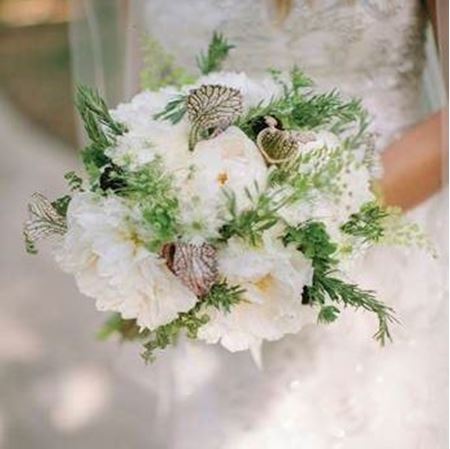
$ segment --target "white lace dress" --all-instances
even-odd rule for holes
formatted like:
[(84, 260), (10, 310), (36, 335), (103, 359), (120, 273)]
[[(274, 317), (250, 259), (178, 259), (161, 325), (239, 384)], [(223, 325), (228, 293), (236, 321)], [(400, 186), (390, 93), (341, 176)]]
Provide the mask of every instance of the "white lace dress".
[[(375, 327), (373, 317), (349, 311), (330, 327), (311, 325), (298, 334), (264, 346), (264, 370), (258, 370), (248, 354), (230, 354), (221, 349), (192, 344), (182, 344), (173, 355), (171, 397), (170, 449), (392, 449), (442, 449), (446, 448), (447, 302), (442, 268), (445, 258), (435, 262), (427, 255), (413, 251), (380, 249), (373, 252), (354, 275), (363, 286), (377, 290), (382, 298), (397, 310), (403, 325), (394, 329), (394, 343), (381, 349), (370, 337)], [(287, 70), (295, 63), (326, 88), (337, 87), (347, 94), (361, 97), (373, 116), (373, 129), (379, 133), (380, 150), (407, 128), (424, 117), (422, 79), (425, 60), (425, 13), (420, 2), (412, 0), (297, 0), (283, 26), (275, 26), (272, 2), (260, 0), (195, 0), (185, 1), (153, 0), (140, 5), (147, 29), (182, 66), (191, 67), (193, 58), (205, 45), (214, 30), (221, 30), (236, 46), (225, 68), (245, 71), (257, 77), (269, 66)], [(441, 227), (440, 198), (436, 197), (412, 213), (435, 236)]]

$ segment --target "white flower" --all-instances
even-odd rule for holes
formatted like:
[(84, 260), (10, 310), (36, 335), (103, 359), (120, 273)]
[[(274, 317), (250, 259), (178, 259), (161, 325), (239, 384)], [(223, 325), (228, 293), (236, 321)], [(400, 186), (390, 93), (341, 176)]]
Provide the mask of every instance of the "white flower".
[(137, 94), (130, 102), (119, 104), (116, 109), (109, 111), (114, 119), (126, 125), (130, 131), (145, 130), (147, 127), (149, 119), (151, 120), (155, 114), (161, 112), (172, 98), (178, 94), (177, 90), (173, 88), (165, 88), (158, 91), (150, 91), (146, 90)]
[(255, 144), (237, 127), (232, 126), (215, 138), (198, 142), (194, 149), (190, 162), (192, 171), (186, 172), (184, 178), (179, 177), (180, 207), (181, 221), (185, 227), (190, 228), (196, 227), (204, 238), (212, 237), (217, 235), (217, 230), (223, 222), (224, 206), (226, 201), (225, 190), (235, 195), (237, 208), (239, 211), (250, 204), (245, 192), (246, 188), (255, 194), (255, 182), (261, 190), (265, 188), (267, 179), (267, 168), (263, 158)]
[(107, 150), (106, 154), (118, 165), (134, 170), (151, 161), (158, 155), (162, 157), (165, 165), (170, 171), (174, 171), (185, 165), (190, 156), (188, 147), (189, 125), (186, 119), (174, 124), (168, 121), (154, 119), (155, 114), (162, 111), (168, 103), (178, 92), (173, 89), (163, 89), (157, 92), (145, 91), (135, 96), (130, 103), (119, 105), (116, 110), (111, 111), (112, 116), (117, 120), (126, 125), (128, 130), (123, 136), (119, 136), (115, 145)]
[(218, 136), (212, 139), (201, 141), (196, 145), (193, 153), (192, 162), (195, 171), (193, 175), (193, 186), (196, 193), (207, 203), (219, 203), (223, 198), (223, 189), (233, 192), (236, 197), (238, 208), (245, 207), (248, 203), (248, 199), (245, 193), (246, 188), (252, 190), (255, 183), (262, 189), (266, 187), (267, 175), (267, 168), (262, 156), (254, 142), (247, 137), (239, 128), (232, 126)]
[(74, 196), (68, 210), (68, 229), (61, 247), (57, 251), (56, 258), (64, 270), (75, 275), (79, 289), (83, 294), (95, 298), (98, 310), (120, 312), (125, 319), (135, 318), (139, 326), (152, 329), (176, 319), (178, 313), (186, 311), (193, 307), (197, 300), (194, 294), (177, 279), (169, 270), (162, 259), (146, 250), (140, 243), (141, 236), (133, 224), (136, 212), (131, 210), (117, 197), (99, 197), (90, 193), (81, 193)]
[(209, 307), (207, 311), (211, 321), (200, 328), (198, 337), (210, 343), (220, 343), (231, 352), (249, 349), (255, 354), (259, 349), (263, 340), (277, 340), (289, 333), (297, 333), (305, 324), (313, 321), (312, 308), (301, 304), (301, 296), (304, 285), (311, 285), (313, 270), (311, 262), (293, 247), (285, 247), (273, 230), (263, 236), (263, 246), (257, 248), (245, 246), (238, 238), (231, 238), (224, 249), (218, 253), (220, 271), (230, 284), (238, 284), (245, 289), (242, 302), (233, 307), (228, 314)]

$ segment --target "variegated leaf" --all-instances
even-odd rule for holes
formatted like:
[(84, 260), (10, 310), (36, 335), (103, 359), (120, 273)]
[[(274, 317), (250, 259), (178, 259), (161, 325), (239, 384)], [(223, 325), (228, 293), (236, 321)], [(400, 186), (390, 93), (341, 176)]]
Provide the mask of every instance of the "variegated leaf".
[(224, 129), (230, 125), (243, 111), (243, 99), (240, 91), (230, 87), (218, 85), (203, 85), (198, 88), (191, 91), (187, 99), (186, 106), (189, 119), (192, 125), (190, 140), (190, 148), (193, 149), (202, 131), (212, 129)]
[(268, 163), (273, 164), (287, 162), (297, 154), (299, 146), (299, 143), (296, 137), (288, 131), (279, 130), (273, 127), (268, 127), (260, 132), (257, 137), (257, 145), (259, 149)]
[(193, 292), (199, 297), (205, 296), (217, 280), (218, 276), (218, 268), (215, 248), (211, 245), (204, 243), (200, 245), (196, 245), (188, 243), (177, 242), (164, 245), (162, 255), (171, 271)]
[(34, 193), (28, 206), (28, 218), (24, 224), (24, 233), (27, 250), (35, 254), (36, 250), (34, 244), (38, 240), (48, 238), (55, 235), (63, 235), (67, 229), (65, 218), (61, 215), (58, 212), (48, 199), (43, 195), (39, 193)]

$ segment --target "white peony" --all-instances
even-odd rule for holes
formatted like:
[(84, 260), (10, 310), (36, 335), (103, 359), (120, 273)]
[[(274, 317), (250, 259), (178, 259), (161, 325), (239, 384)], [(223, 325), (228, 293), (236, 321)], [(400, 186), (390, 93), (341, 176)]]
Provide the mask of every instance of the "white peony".
[(100, 197), (91, 193), (81, 193), (74, 196), (70, 204), (67, 216), (68, 222), (68, 229), (61, 247), (57, 250), (56, 257), (62, 268), (66, 271), (74, 274), (79, 288), (83, 294), (95, 298), (98, 310), (119, 312), (126, 319), (136, 319), (139, 327), (153, 329), (174, 320), (180, 312), (184, 312), (193, 307), (197, 300), (194, 294), (177, 279), (169, 270), (162, 259), (146, 250), (140, 243), (142, 237), (135, 226), (136, 212), (131, 210), (117, 197)]
[(246, 188), (254, 191), (255, 182), (262, 191), (266, 187), (267, 175), (267, 169), (264, 159), (254, 142), (245, 135), (239, 128), (232, 126), (215, 138), (201, 141), (195, 146), (192, 159), (194, 170), (192, 181), (194, 191), (203, 199), (206, 204), (222, 202), (224, 188), (236, 195), (238, 210), (248, 205), (248, 199), (245, 193)]
[(246, 188), (255, 194), (255, 183), (262, 189), (266, 187), (267, 177), (267, 168), (263, 158), (255, 144), (239, 128), (232, 126), (214, 138), (198, 142), (194, 149), (190, 162), (191, 166), (191, 172), (185, 174), (185, 178), (178, 181), (181, 203), (181, 221), (185, 227), (190, 228), (196, 223), (200, 234), (205, 238), (214, 236), (222, 223), (225, 201), (225, 190), (235, 195), (237, 208), (241, 210), (249, 205), (250, 201), (245, 192)]
[(305, 324), (314, 321), (312, 308), (301, 304), (301, 295), (304, 286), (312, 283), (313, 268), (310, 261), (292, 246), (285, 247), (273, 230), (265, 233), (262, 246), (257, 248), (247, 246), (239, 239), (232, 237), (218, 255), (220, 273), (232, 284), (238, 284), (246, 290), (243, 296), (244, 301), (233, 307), (229, 314), (210, 307), (207, 312), (211, 320), (199, 330), (198, 338), (210, 343), (220, 343), (230, 351), (239, 351), (249, 349), (257, 356), (263, 340), (277, 340), (289, 333), (297, 333)]

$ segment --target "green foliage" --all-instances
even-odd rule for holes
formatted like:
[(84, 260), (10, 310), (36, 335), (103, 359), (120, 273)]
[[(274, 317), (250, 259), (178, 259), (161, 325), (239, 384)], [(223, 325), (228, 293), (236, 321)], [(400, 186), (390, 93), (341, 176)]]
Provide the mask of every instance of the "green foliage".
[(340, 311), (333, 303), (331, 309), (329, 302), (364, 310), (374, 313), (378, 320), (378, 330), (373, 337), (383, 345), (390, 337), (389, 324), (397, 322), (393, 309), (376, 299), (373, 292), (360, 289), (357, 285), (351, 284), (335, 277), (337, 262), (334, 258), (337, 247), (330, 239), (323, 224), (316, 222), (309, 222), (294, 228), (289, 228), (283, 240), (285, 244), (295, 244), (300, 251), (307, 257), (311, 259), (314, 270), (312, 285), (305, 288), (303, 294), (305, 303), (321, 306), (318, 319), (322, 322), (330, 322), (336, 319)]
[(340, 310), (336, 307), (332, 305), (321, 306), (318, 316), (317, 321), (318, 319), (318, 323), (324, 324), (328, 324), (333, 322), (337, 320), (339, 316), (340, 312)]
[(341, 304), (345, 307), (349, 306), (357, 309), (361, 309), (374, 313), (378, 321), (378, 328), (373, 337), (382, 345), (385, 344), (387, 340), (391, 340), (389, 324), (398, 322), (394, 315), (394, 310), (382, 302), (377, 300), (373, 292), (364, 290), (353, 284), (347, 283), (340, 279), (333, 276), (331, 272), (319, 272), (314, 272), (313, 285), (306, 288), (306, 296), (308, 301), (312, 304), (324, 304), (329, 300), (336, 303)]
[(294, 244), (307, 258), (311, 259), (314, 270), (326, 272), (336, 265), (337, 261), (332, 257), (336, 254), (337, 246), (331, 240), (323, 223), (311, 221), (297, 227), (289, 227), (286, 232), (283, 238), (284, 245)]
[(310, 87), (313, 83), (295, 66), (290, 73), (289, 82), (283, 82), (280, 73), (272, 71), (276, 81), (282, 86), (282, 94), (272, 99), (268, 104), (262, 103), (252, 108), (237, 121), (237, 125), (252, 139), (256, 140), (256, 134), (254, 130), (254, 124), (262, 117), (269, 115), (277, 118), (281, 123), (284, 129), (305, 130), (312, 130), (318, 128), (327, 129), (338, 134), (351, 125), (366, 121), (367, 114), (358, 100), (345, 101), (336, 90), (326, 93), (316, 94)]
[(175, 65), (173, 56), (167, 53), (156, 39), (146, 36), (143, 41), (142, 50), (143, 48), (143, 59), (144, 67), (140, 74), (142, 89), (156, 90), (166, 86), (173, 86), (180, 87), (184, 85), (193, 83), (196, 80), (191, 76), (182, 68)]
[(113, 119), (109, 112), (106, 104), (97, 91), (86, 86), (79, 86), (77, 90), (76, 99), (76, 106), (83, 120), (87, 134), (93, 143), (101, 147), (105, 148), (114, 142), (116, 136), (121, 135), (126, 131), (126, 127), (122, 124)]
[(427, 251), (434, 257), (436, 257), (436, 253), (435, 249), (422, 229), (415, 223), (410, 222), (402, 213), (399, 208), (383, 206), (375, 201), (364, 204), (361, 208), (360, 211), (350, 216), (348, 221), (341, 226), (341, 230), (347, 234), (361, 239), (365, 243), (381, 244), (391, 246), (414, 246)]
[(341, 226), (341, 230), (345, 233), (357, 237), (362, 238), (364, 242), (379, 242), (384, 235), (385, 231), (385, 218), (389, 216), (389, 212), (376, 202), (368, 202), (361, 207), (360, 211), (351, 215), (348, 221)]
[(106, 166), (110, 163), (110, 159), (106, 156), (104, 152), (105, 148), (98, 146), (95, 144), (90, 144), (83, 149), (81, 153), (82, 161), (86, 171), (93, 186), (95, 186), (96, 183), (101, 174), (101, 169)]
[(171, 176), (165, 173), (160, 157), (155, 160), (147, 164), (136, 171), (132, 172), (125, 172), (117, 176), (123, 176), (124, 181), (124, 187), (117, 190), (117, 194), (124, 196), (138, 204), (143, 216), (144, 224), (150, 229), (153, 236), (152, 240), (146, 243), (150, 251), (158, 252), (163, 244), (176, 238), (178, 227), (178, 216), (179, 206), (176, 192), (174, 190)]
[(249, 189), (244, 190), (252, 205), (242, 211), (238, 210), (235, 194), (225, 190), (226, 201), (226, 205), (228, 216), (227, 222), (220, 228), (221, 241), (225, 241), (234, 236), (240, 237), (251, 245), (256, 246), (261, 242), (263, 232), (274, 226), (280, 220), (276, 212), (286, 203), (283, 201), (276, 201), (276, 193), (271, 195), (264, 192), (260, 192), (258, 187), (255, 183), (256, 194), (252, 194)]
[(395, 245), (409, 247), (413, 246), (426, 251), (433, 257), (437, 257), (437, 251), (433, 244), (425, 233), (418, 224), (411, 222), (404, 216), (399, 208), (390, 207), (386, 208), (387, 215), (383, 222), (384, 228), (384, 232), (383, 237), (380, 242), (385, 245), (391, 246)]
[(209, 321), (209, 317), (204, 311), (206, 307), (211, 306), (228, 313), (232, 307), (241, 301), (241, 296), (244, 291), (240, 286), (231, 286), (225, 280), (214, 284), (209, 293), (204, 297), (188, 312), (180, 313), (176, 319), (169, 323), (161, 326), (153, 331), (149, 331), (148, 340), (144, 345), (144, 350), (141, 355), (147, 363), (155, 360), (155, 351), (164, 349), (167, 347), (176, 343), (181, 334), (185, 334), (189, 339), (197, 339), (198, 330)]
[(97, 338), (100, 340), (105, 340), (116, 334), (119, 335), (122, 340), (127, 341), (131, 341), (145, 338), (149, 335), (149, 331), (145, 329), (141, 331), (139, 327), (134, 319), (123, 319), (119, 313), (113, 313), (110, 317), (104, 324), (100, 329), (97, 334)]
[(168, 120), (175, 124), (181, 121), (184, 116), (186, 112), (186, 105), (187, 95), (180, 94), (174, 98), (175, 99), (170, 100), (162, 111), (154, 115), (153, 118), (156, 120)]
[(164, 349), (169, 346), (175, 344), (182, 333), (185, 333), (190, 339), (196, 339), (199, 328), (208, 322), (209, 319), (207, 315), (201, 312), (202, 303), (198, 303), (195, 307), (188, 312), (180, 313), (176, 319), (169, 323), (161, 326), (150, 332), (149, 339), (144, 345), (144, 350), (141, 355), (146, 362), (152, 362), (155, 358), (155, 351)]
[(51, 203), (57, 212), (57, 213), (63, 217), (66, 217), (69, 204), (71, 200), (71, 196), (69, 195), (64, 195)]
[(79, 86), (77, 90), (76, 99), (76, 105), (79, 112), (84, 123), (84, 127), (91, 142), (82, 152), (82, 159), (87, 172), (91, 178), (91, 182), (95, 183), (100, 175), (101, 168), (110, 163), (109, 159), (105, 154), (105, 150), (114, 144), (117, 136), (126, 133), (126, 127), (112, 118), (104, 101), (96, 91), (86, 86)]
[(69, 190), (73, 192), (82, 190), (82, 186), (83, 182), (82, 178), (77, 175), (74, 171), (70, 171), (65, 174), (64, 177), (68, 184), (69, 188)]
[(246, 291), (238, 285), (231, 286), (225, 281), (221, 281), (223, 282), (216, 283), (202, 300), (203, 304), (206, 306), (211, 306), (228, 313), (234, 305), (238, 304), (242, 300), (241, 296)]
[(353, 156), (345, 144), (338, 147), (331, 149), (323, 147), (299, 154), (298, 157), (284, 164), (277, 166), (269, 175), (269, 185), (276, 186), (290, 186), (292, 190), (290, 201), (294, 202), (302, 199), (313, 190), (317, 190), (336, 195), (340, 193), (342, 188), (341, 181), (341, 175), (344, 170), (349, 168), (353, 161)]
[(215, 71), (221, 70), (222, 65), (224, 61), (228, 55), (231, 49), (235, 48), (235, 46), (229, 43), (225, 37), (221, 33), (214, 32), (211, 42), (210, 41), (206, 55), (203, 51), (196, 59), (198, 68), (200, 69), (201, 73), (205, 75)]

